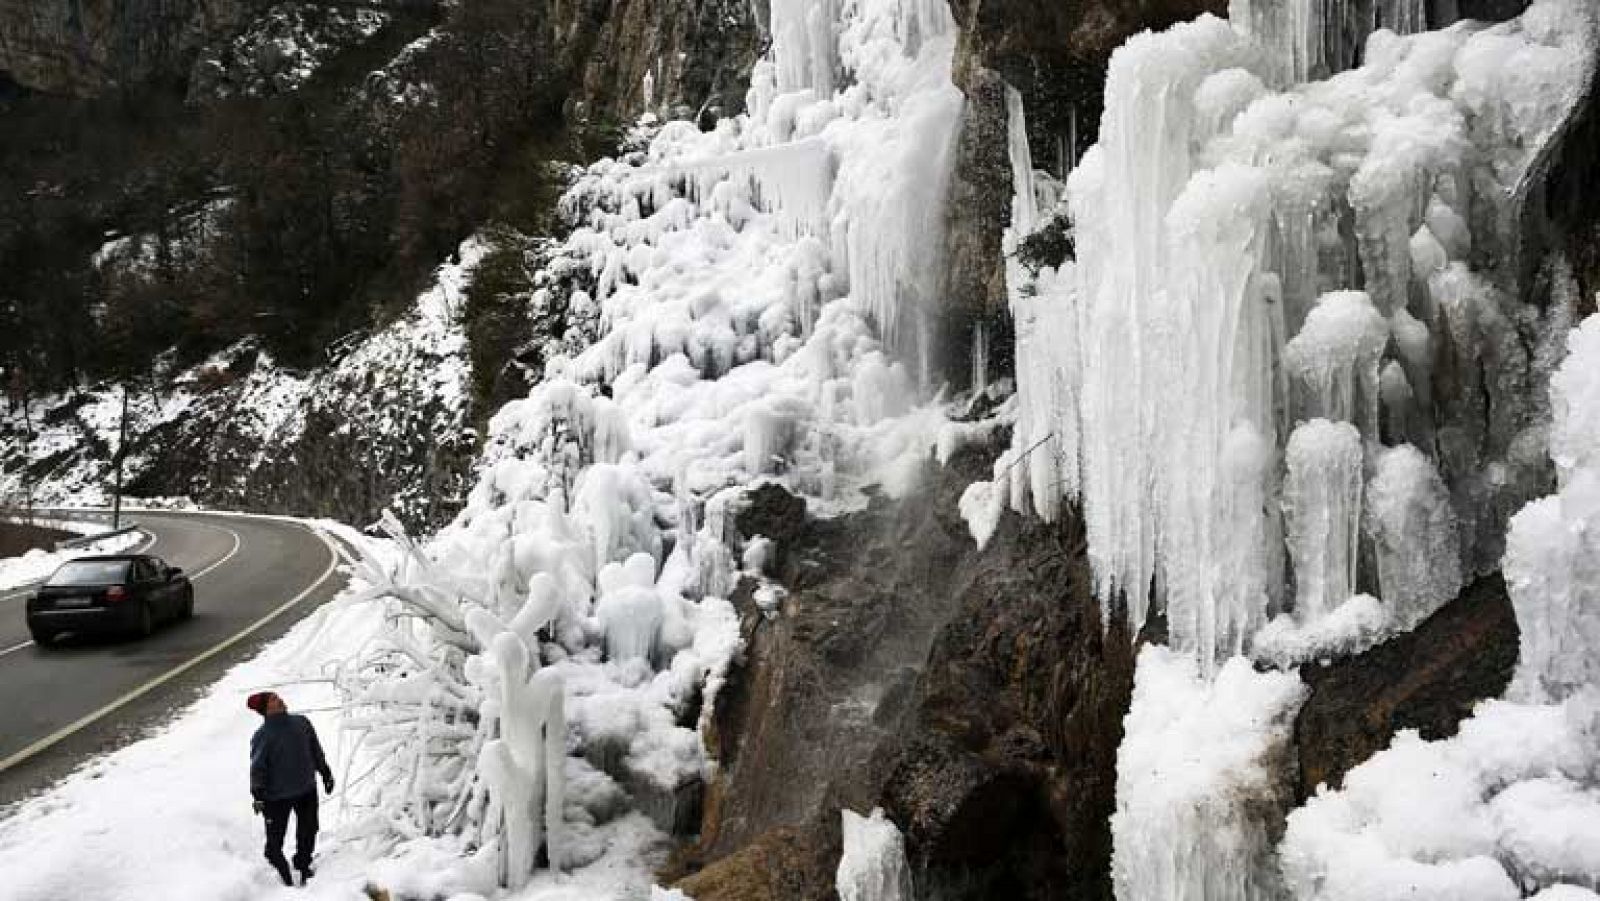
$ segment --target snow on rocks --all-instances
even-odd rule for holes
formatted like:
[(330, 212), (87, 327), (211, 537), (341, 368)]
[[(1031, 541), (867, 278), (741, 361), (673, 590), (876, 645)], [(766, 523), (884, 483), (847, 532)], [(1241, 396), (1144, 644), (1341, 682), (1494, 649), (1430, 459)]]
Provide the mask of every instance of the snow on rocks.
[[(408, 314), (370, 334), (356, 335), (332, 349), (337, 358), (331, 365), (308, 374), (283, 367), (249, 338), (173, 376), (164, 393), (133, 388), (127, 392), (129, 453), (124, 465), (130, 483), (155, 466), (164, 448), (148, 436), (181, 437), (226, 462), (196, 480), (211, 503), (244, 503), (268, 471), (294, 456), (312, 410), (329, 413), (342, 429), (360, 429), (391, 447), (420, 432), (435, 435), (457, 433), (467, 424), (470, 371), (462, 317), (462, 291), (487, 246), (473, 237), (458, 247), (457, 261), (438, 267), (433, 284), (418, 297)], [(69, 396), (38, 399), (29, 412), (30, 431), (14, 420), (4, 423), (5, 431), (21, 435), (15, 456), (1, 455), (0, 495), (17, 494), (30, 487), (35, 503), (69, 506), (102, 505), (108, 501), (112, 450), (117, 447), (124, 399), (122, 389), (107, 383)], [(421, 488), (402, 485), (394, 504), (402, 509), (422, 504)], [(29, 486), (22, 477), (29, 469), (45, 472)]]
[[(1390, 748), (1348, 773), (1341, 791), (1322, 790), (1291, 817), (1281, 848), (1284, 874), (1296, 898), (1330, 901), (1399, 897), (1423, 899), (1494, 899), (1583, 897), (1600, 885), (1600, 669), (1594, 662), (1600, 658), (1600, 549), (1594, 538), (1600, 518), (1600, 460), (1580, 455), (1560, 466), (1559, 492), (1530, 504), (1513, 518), (1504, 567), (1522, 638), (1520, 658), (1508, 701), (1484, 702), (1454, 738), (1427, 743), (1410, 730), (1399, 733)], [(1592, 317), (1569, 335), (1570, 354), (1552, 380), (1552, 401), (1557, 414), (1550, 438), (1551, 455), (1561, 462), (1563, 449), (1593, 447), (1600, 438), (1600, 399), (1592, 374), (1600, 367), (1600, 318)]]

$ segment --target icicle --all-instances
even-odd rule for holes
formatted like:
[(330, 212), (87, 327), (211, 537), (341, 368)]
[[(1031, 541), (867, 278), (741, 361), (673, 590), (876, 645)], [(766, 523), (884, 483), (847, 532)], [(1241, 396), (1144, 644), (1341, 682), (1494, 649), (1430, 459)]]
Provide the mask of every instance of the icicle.
[(1302, 626), (1312, 624), (1328, 614), (1354, 594), (1361, 513), (1362, 481), (1362, 446), (1360, 434), (1348, 423), (1316, 419), (1298, 426), (1289, 440), (1283, 502), (1287, 521), (1287, 540), (1296, 582), (1295, 617)]
[(670, 176), (688, 181), (690, 198), (697, 203), (711, 202), (733, 221), (739, 219), (730, 205), (738, 199), (775, 215), (781, 235), (794, 240), (803, 236), (825, 237), (828, 233), (828, 204), (834, 188), (836, 161), (826, 141), (812, 138), (791, 143), (753, 149), (678, 165), (670, 169)]
[(974, 398), (987, 393), (989, 372), (989, 343), (987, 323), (980, 320), (974, 323), (972, 335), (970, 393)]
[(1024, 102), (1020, 92), (1008, 84), (1005, 93), (1008, 116), (1008, 155), (1013, 181), (1013, 195), (1011, 207), (1011, 221), (1009, 230), (1013, 244), (1033, 233), (1038, 227), (1039, 213), (1036, 203), (1035, 177), (1028, 140)]
[(1028, 142), (1025, 110), (1021, 94), (1007, 86), (1009, 155), (1014, 187), (1011, 224), (1003, 236), (1009, 304), (1014, 323), (1019, 412), (1011, 449), (1003, 467), (1006, 477), (1015, 480), (1016, 488), (998, 484), (984, 502), (970, 508), (990, 514), (979, 519), (990, 533), (1006, 498), (1021, 512), (1031, 498), (1032, 510), (1048, 522), (1059, 516), (1061, 498), (1079, 495), (1080, 449), (1078, 414), (1080, 365), (1077, 332), (1078, 310), (1075, 273), (1070, 261), (1059, 272), (1047, 269), (1031, 276), (1017, 259), (1017, 247), (1038, 224), (1038, 187)]

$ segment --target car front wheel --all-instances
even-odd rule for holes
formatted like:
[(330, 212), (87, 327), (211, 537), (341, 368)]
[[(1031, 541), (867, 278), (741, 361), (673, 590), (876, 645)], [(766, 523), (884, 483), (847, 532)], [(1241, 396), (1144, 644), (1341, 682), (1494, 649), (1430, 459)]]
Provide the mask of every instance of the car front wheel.
[(191, 586), (185, 593), (184, 600), (180, 610), (179, 618), (184, 621), (192, 618), (194, 611), (194, 594)]
[(42, 647), (48, 646), (54, 642), (56, 638), (56, 634), (48, 630), (35, 625), (30, 624), (29, 629), (30, 634), (33, 641), (37, 646)]

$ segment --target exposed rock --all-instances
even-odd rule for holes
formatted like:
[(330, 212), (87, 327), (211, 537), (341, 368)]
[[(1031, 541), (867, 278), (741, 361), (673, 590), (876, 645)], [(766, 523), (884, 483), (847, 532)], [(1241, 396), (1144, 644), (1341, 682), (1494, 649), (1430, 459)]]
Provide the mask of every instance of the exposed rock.
[(698, 901), (796, 901), (800, 899), (834, 897), (832, 874), (840, 853), (839, 828), (835, 814), (830, 837), (826, 826), (820, 823), (801, 829), (778, 828), (765, 833), (736, 852), (679, 881), (676, 886)]
[[(772, 485), (754, 492), (737, 521), (741, 534), (772, 537), (783, 552), (775, 573), (790, 592), (777, 616), (768, 619), (749, 598), (749, 585), (736, 594), (747, 648), (717, 700), (707, 745), (718, 762), (698, 842), (681, 853), (665, 877), (699, 873), (678, 883), (698, 899), (772, 896), (719, 893), (742, 873), (786, 899), (831, 898), (838, 810), (884, 807), (904, 832), (919, 882), (949, 899), (1007, 896), (1022, 898), (1108, 897), (1115, 754), (1132, 682), (1132, 644), (1118, 627), (1104, 634), (1089, 583), (1081, 527), (1074, 521), (1049, 526), (1008, 514), (986, 552), (978, 553), (954, 509), (965, 484), (988, 473), (997, 447), (962, 451), (915, 496), (831, 520), (799, 520), (800, 503)], [(796, 841), (807, 852), (782, 856), (772, 849), (779, 842)]]
[(723, 117), (742, 111), (750, 70), (763, 48), (762, 35), (750, 0), (547, 0), (555, 47), (561, 49), (570, 87), (569, 113), (581, 119), (599, 117), (623, 123), (646, 111), (645, 80), (649, 74), (654, 94), (648, 107), (669, 117), (706, 113)]
[(1111, 898), (1109, 817), (1114, 805), (1116, 752), (1132, 687), (1134, 644), (1119, 618), (1105, 631), (1093, 592), (1082, 524), (1070, 516), (1053, 526), (1007, 513), (985, 551), (963, 562), (951, 587), (959, 602), (933, 649), (919, 684), (914, 726), (900, 731), (912, 737), (895, 755), (896, 767), (884, 794), (885, 809), (905, 820), (910, 854), (933, 881), (947, 883), (944, 897)]
[(69, 2), (40, 2), (36, 0), (0, 0), (0, 68), (21, 85), (46, 93), (92, 96), (113, 86), (144, 81), (183, 78), (203, 45), (220, 36), (230, 34), (254, 12), (269, 5), (261, 0), (73, 0)]
[(1412, 632), (1402, 634), (1358, 656), (1324, 666), (1308, 662), (1300, 672), (1312, 691), (1297, 717), (1295, 734), (1299, 763), (1298, 795), (1303, 801), (1321, 784), (1339, 788), (1345, 773), (1387, 746), (1396, 730), (1416, 728), (1424, 739), (1449, 738), (1480, 700), (1501, 696), (1509, 683), (1518, 658), (1519, 630), (1503, 578), (1496, 574), (1476, 581)]

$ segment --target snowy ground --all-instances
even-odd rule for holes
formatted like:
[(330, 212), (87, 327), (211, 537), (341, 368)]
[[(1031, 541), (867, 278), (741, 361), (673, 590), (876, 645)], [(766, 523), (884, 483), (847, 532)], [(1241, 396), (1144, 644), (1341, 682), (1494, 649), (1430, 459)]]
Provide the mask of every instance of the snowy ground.
[[(361, 775), (351, 771), (332, 678), (338, 661), (350, 659), (382, 625), (383, 607), (336, 600), (301, 622), (282, 639), (233, 669), (156, 735), (90, 763), (47, 792), (9, 810), (0, 822), (0, 884), (8, 901), (55, 901), (69, 898), (139, 901), (155, 898), (198, 898), (232, 901), (279, 898), (364, 899), (367, 884), (382, 886), (398, 897), (469, 899), (494, 893), (492, 875), (451, 842), (422, 840), (379, 848), (361, 841), (363, 812), (343, 804), (343, 786), (359, 784)], [(306, 890), (281, 887), (261, 856), (262, 824), (253, 814), (248, 789), (248, 743), (260, 719), (243, 705), (249, 693), (271, 688), (315, 721), (339, 780), (338, 793), (323, 802), (318, 878)], [(542, 873), (512, 899), (519, 901), (568, 901), (651, 897), (650, 865), (659, 858), (662, 836), (637, 813), (611, 823), (608, 850), (589, 866), (569, 874)], [(378, 556), (389, 553), (385, 545), (334, 523), (316, 523)]]

